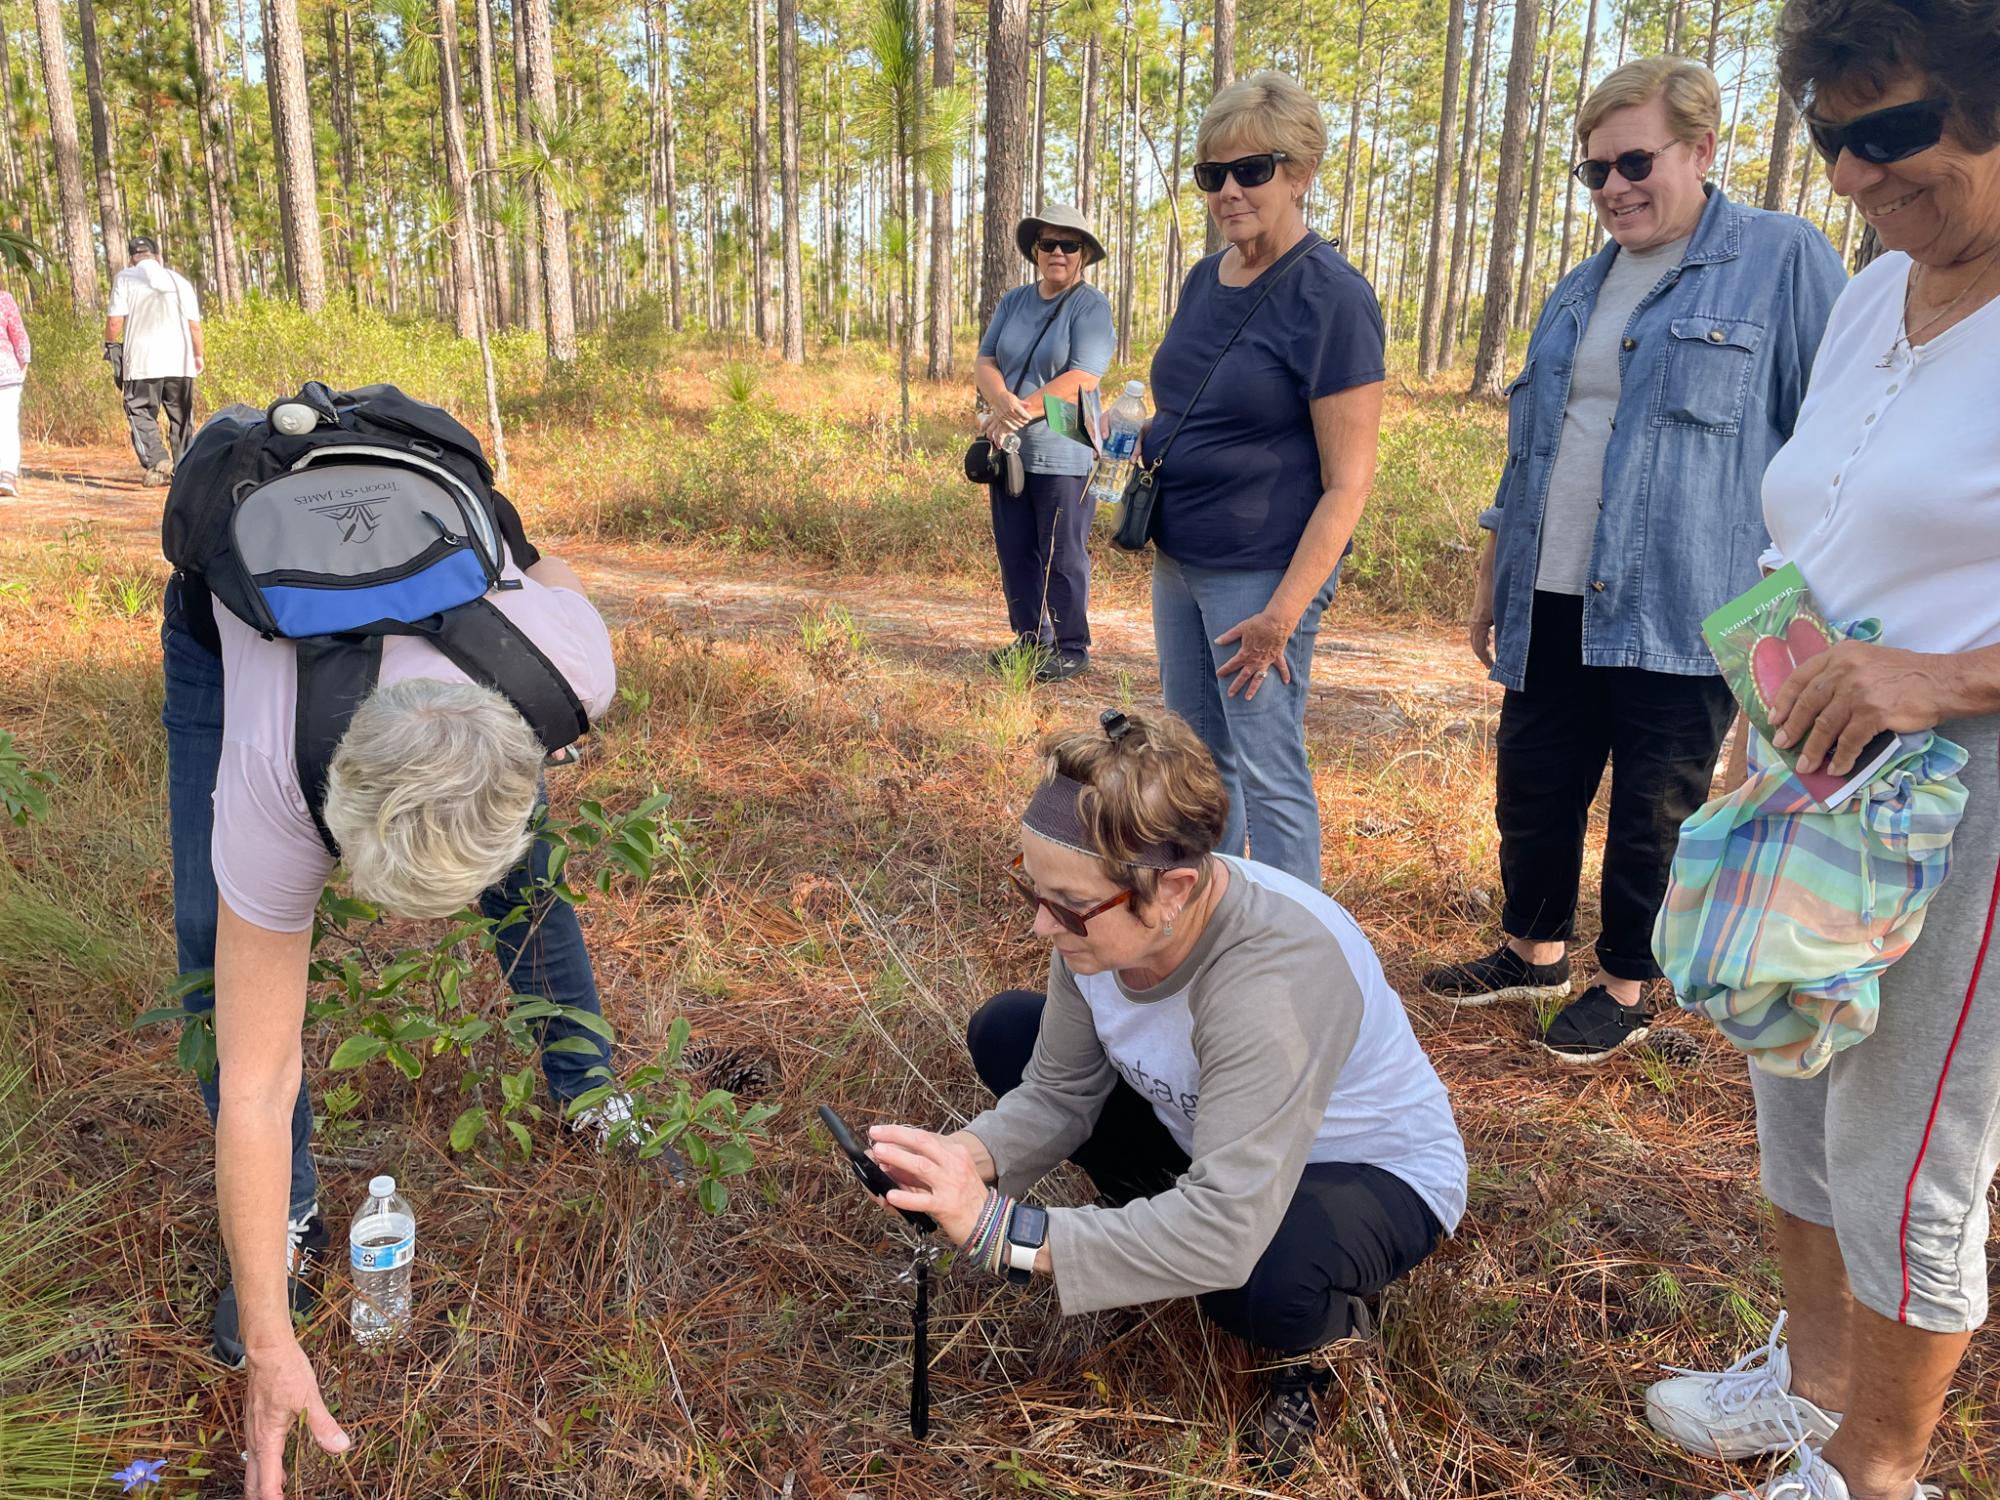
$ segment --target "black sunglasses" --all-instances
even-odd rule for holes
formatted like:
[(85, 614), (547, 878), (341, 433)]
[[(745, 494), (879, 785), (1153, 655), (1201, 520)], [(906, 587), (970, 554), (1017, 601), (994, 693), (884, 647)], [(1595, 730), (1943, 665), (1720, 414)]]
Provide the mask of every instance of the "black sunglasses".
[(1609, 160), (1587, 158), (1576, 163), (1571, 174), (1590, 191), (1600, 191), (1606, 184), (1614, 168), (1626, 182), (1634, 184), (1641, 182), (1651, 175), (1655, 158), (1681, 142), (1672, 142), (1653, 151), (1637, 150), (1624, 152)]
[(1078, 240), (1062, 239), (1050, 237), (1043, 237), (1036, 240), (1035, 245), (1038, 250), (1050, 254), (1077, 255), (1083, 250), (1083, 243)]
[(1871, 164), (1881, 165), (1901, 161), (1936, 146), (1942, 138), (1950, 106), (1948, 99), (1932, 98), (1874, 111), (1837, 124), (1805, 116), (1805, 123), (1815, 147), (1831, 168), (1844, 150)]
[(1290, 159), (1284, 152), (1266, 152), (1242, 157), (1228, 162), (1199, 161), (1193, 164), (1193, 175), (1198, 188), (1207, 194), (1221, 191), (1226, 178), (1233, 175), (1241, 188), (1253, 188), (1269, 182), (1275, 174), (1278, 162)]

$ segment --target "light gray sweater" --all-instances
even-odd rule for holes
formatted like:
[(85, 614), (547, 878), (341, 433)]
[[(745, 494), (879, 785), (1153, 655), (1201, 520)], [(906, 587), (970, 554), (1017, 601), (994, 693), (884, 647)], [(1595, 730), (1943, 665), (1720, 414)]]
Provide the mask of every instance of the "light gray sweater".
[(1192, 1160), (1171, 1190), (1115, 1209), (1057, 1208), (1050, 1212), (1049, 1247), (1062, 1310), (1074, 1313), (1241, 1286), (1273, 1239), (1309, 1162), (1366, 1163), (1393, 1172), (1419, 1193), (1449, 1232), (1463, 1213), (1466, 1191), (1465, 1153), (1443, 1089), (1365, 937), (1338, 903), (1278, 870), (1226, 858), (1230, 879), (1196, 946), (1176, 971), (1148, 990), (1131, 990), (1112, 973), (1079, 976), (1054, 954), (1040, 1034), (1022, 1084), (966, 1126), (992, 1153), (1002, 1190), (1020, 1196), (1085, 1140), (1120, 1075), (1153, 1102), (1156, 1113)]

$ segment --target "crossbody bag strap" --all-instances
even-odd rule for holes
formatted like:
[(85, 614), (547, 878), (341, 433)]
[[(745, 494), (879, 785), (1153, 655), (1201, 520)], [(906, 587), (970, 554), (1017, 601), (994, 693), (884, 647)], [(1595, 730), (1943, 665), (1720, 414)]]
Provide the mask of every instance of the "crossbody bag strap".
[(1014, 387), (1019, 381), (1025, 379), (1032, 369), (1035, 356), (1060, 313), (1063, 305), (1081, 283), (1074, 283), (1057, 297), (1025, 359), (1020, 372), (1006, 387), (1011, 394), (1015, 394)]
[(1315, 232), (1309, 231), (1304, 239), (1262, 278), (1265, 284), (1257, 297), (1224, 344), (1189, 400), (1173, 430), (1157, 454), (1146, 467), (1148, 472), (1157, 472), (1176, 438), (1225, 357), (1251, 319), (1278, 285), (1279, 281), (1323, 242)]

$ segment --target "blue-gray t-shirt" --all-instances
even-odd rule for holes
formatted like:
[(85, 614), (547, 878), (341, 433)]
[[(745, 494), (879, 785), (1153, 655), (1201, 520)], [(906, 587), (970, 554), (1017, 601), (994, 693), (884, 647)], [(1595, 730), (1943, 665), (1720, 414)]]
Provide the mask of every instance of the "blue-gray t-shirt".
[[(1050, 300), (1042, 297), (1037, 281), (1010, 290), (1001, 299), (979, 346), (979, 356), (993, 358), (1012, 392), (1018, 396), (1038, 389), (1070, 370), (1080, 369), (1101, 377), (1108, 367), (1116, 345), (1110, 305), (1103, 292), (1084, 282)], [(1040, 416), (1021, 431), (1021, 449), (1025, 471), (1046, 474), (1086, 475), (1095, 463), (1093, 450), (1050, 431)], [(1032, 347), (1034, 360), (1025, 369)]]
[[(1219, 254), (1200, 261), (1186, 279), (1179, 306), (1154, 358), (1150, 373), (1157, 412), (1145, 445), (1149, 453), (1164, 450), (1155, 542), (1170, 558), (1196, 566), (1248, 570), (1286, 569), (1324, 489), (1310, 401), (1385, 378), (1384, 326), (1375, 294), (1366, 279), (1333, 248), (1320, 241), (1308, 247), (1249, 319), (1182, 426), (1182, 416), (1221, 349), (1265, 288), (1264, 276), (1241, 288), (1223, 285), (1218, 279)], [(1282, 262), (1263, 275), (1286, 271)]]

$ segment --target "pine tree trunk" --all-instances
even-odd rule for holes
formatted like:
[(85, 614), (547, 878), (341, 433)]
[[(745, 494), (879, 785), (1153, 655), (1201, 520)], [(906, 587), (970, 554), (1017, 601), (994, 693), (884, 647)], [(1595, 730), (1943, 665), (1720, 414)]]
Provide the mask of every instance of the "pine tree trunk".
[[(1574, 106), (1571, 115), (1572, 121), (1579, 117), (1589, 89), (1600, 0), (1586, 0), (1588, 13)], [(1565, 200), (1562, 239), (1557, 276), (1559, 282), (1571, 269), (1577, 183), (1571, 174), (1565, 172)]]
[[(522, 284), (520, 298), (523, 325), (529, 332), (543, 332), (546, 326), (545, 287), (541, 249), (542, 225), (538, 197), (530, 186), (530, 202), (521, 243)], [(532, 127), (533, 95), (528, 49), (528, 27), (523, 9), (529, 0), (512, 0), (511, 31), (515, 89), (515, 138), (517, 142), (535, 139)]]
[(192, 22), (197, 61), (195, 84), (198, 91), (197, 125), (200, 135), (212, 251), (215, 268), (209, 294), (220, 306), (229, 307), (240, 301), (244, 291), (236, 246), (230, 190), (233, 183), (232, 164), (225, 151), (226, 138), (219, 97), (227, 81), (219, 56), (211, 0), (192, 0)]
[(805, 356), (802, 232), (800, 210), (798, 34), (797, 0), (778, 0), (778, 28), (783, 286), (782, 341), (785, 362), (802, 364)]
[(99, 304), (99, 278), (82, 175), (81, 156), (66, 42), (58, 0), (33, 0), (42, 62), (43, 80), (55, 156), (62, 245), (70, 279), (72, 304), (80, 314), (94, 312)]
[(1124, 168), (1121, 181), (1122, 222), (1117, 331), (1117, 357), (1121, 363), (1131, 359), (1134, 291), (1137, 278), (1138, 235), (1137, 222), (1137, 175), (1139, 163), (1139, 60), (1134, 41), (1129, 9), (1125, 27), (1125, 44), (1121, 58), (1121, 82), (1124, 86), (1125, 120), (1120, 158)]
[[(950, 184), (933, 194), (931, 209), (930, 318), (926, 376), (934, 381), (951, 377), (953, 366), (953, 282), (952, 275), (953, 211)], [(932, 80), (934, 93), (952, 88), (955, 76), (955, 14), (953, 0), (933, 0), (933, 57)]]
[(480, 180), (477, 199), (480, 210), (479, 231), (482, 242), (480, 259), (492, 315), (489, 324), (500, 327), (510, 326), (514, 319), (512, 284), (505, 247), (505, 237), (496, 217), (500, 192), (499, 155), (503, 126), (498, 104), (497, 64), (493, 0), (471, 0), (475, 15), (476, 39), (475, 62), (479, 100), (479, 138)]
[(18, 127), (15, 120), (10, 57), (5, 25), (0, 25), (0, 199), (6, 203), (6, 217), (0, 217), (0, 223), (19, 229), (25, 229), (25, 222), (20, 218), (22, 191), (21, 166), (15, 146)]
[[(461, 100), (458, 54), (457, 0), (436, 0), (439, 29), (438, 37), (440, 106), (443, 119), (447, 177), (456, 211), (451, 233), (455, 266), (462, 253), (467, 265), (457, 301), (461, 314), (470, 313), (470, 330), (460, 334), (476, 340), (480, 351), (496, 479), (503, 484), (508, 481), (508, 462), (486, 319), (479, 222), (473, 190)], [(483, 0), (471, 0), (475, 7), (483, 7)]]
[(280, 146), (277, 155), (279, 193), (285, 205), (287, 279), (301, 308), (316, 313), (325, 305), (326, 280), (317, 192), (317, 176), (305, 68), (304, 49), (296, 0), (268, 0), (264, 53), (274, 111), (273, 126)]
[(1555, 50), (1555, 29), (1560, 7), (1551, 2), (1548, 13), (1548, 30), (1545, 38), (1541, 79), (1534, 106), (1534, 140), (1527, 199), (1528, 215), (1512, 322), (1517, 330), (1526, 330), (1531, 316), (1531, 293), (1538, 287), (1535, 273), (1538, 267), (1543, 171), (1553, 59)]
[[(567, 214), (557, 194), (555, 184), (544, 177), (537, 181), (536, 190), (541, 225), (543, 290), (546, 318), (546, 345), (549, 358), (560, 365), (573, 361), (578, 351)], [(529, 126), (536, 143), (546, 150), (546, 128), (558, 119), (553, 54), (551, 0), (516, 0), (526, 23), (531, 108)]]
[(1723, 0), (1711, 0), (1711, 11), (1705, 51), (1705, 63), (1712, 72), (1716, 66), (1718, 44), (1723, 13)]
[(103, 83), (103, 71), (95, 21), (95, 0), (76, 0), (85, 71), (87, 100), (91, 126), (92, 151), (99, 205), (99, 219), (108, 271), (113, 277), (127, 265), (127, 232), (119, 194), (119, 185), (111, 153), (109, 118)]
[(675, 94), (672, 73), (671, 17), (666, 0), (662, 0), (659, 16), (660, 62), (658, 102), (664, 215), (661, 227), (664, 235), (663, 252), (666, 260), (670, 326), (678, 332), (683, 326), (682, 295), (678, 227), (679, 198), (677, 176)]
[(765, 0), (751, 0), (753, 67), (755, 92), (752, 116), (751, 232), (753, 239), (753, 301), (756, 337), (768, 348), (775, 340), (769, 293), (769, 128), (767, 54), (767, 29)]
[(1739, 66), (1733, 92), (1732, 108), (1726, 138), (1724, 143), (1719, 187), (1724, 194), (1728, 193), (1731, 182), (1743, 91), (1744, 75), (1748, 70), (1747, 66)]
[[(1214, 0), (1213, 47), (1211, 73), (1211, 99), (1236, 78), (1236, 16), (1237, 0)], [(1212, 216), (1206, 214), (1205, 253), (1212, 254), (1221, 249), (1223, 244), (1221, 233)]]
[(1047, 145), (1048, 4), (1044, 3), (1036, 11), (1037, 33), (1033, 56), (1035, 60), (1033, 180), (1032, 189), (1034, 213), (1041, 212), (1045, 204)]
[(1170, 321), (1176, 308), (1185, 250), (1179, 195), (1180, 190), (1184, 131), (1189, 19), (1187, 10), (1181, 11), (1174, 103), (1174, 124), (1168, 187), (1168, 246), (1161, 286), (1162, 323)]
[(1080, 111), (1075, 170), (1076, 205), (1085, 219), (1090, 219), (1093, 208), (1093, 164), (1096, 151), (1096, 98), (1100, 88), (1101, 49), (1098, 37), (1093, 33), (1085, 42), (1080, 85)]
[(1473, 44), (1466, 71), (1465, 106), (1457, 170), (1457, 198), (1436, 367), (1446, 368), (1455, 362), (1471, 248), (1471, 216), (1477, 202), (1479, 184), (1476, 169), (1484, 154), (1479, 150), (1484, 103), (1484, 77), (1495, 0), (1476, 0)]
[(1480, 339), (1475, 361), (1472, 390), (1475, 395), (1497, 398), (1502, 389), (1514, 282), (1516, 242), (1520, 221), (1521, 191), (1541, 0), (1517, 0), (1502, 131), (1501, 157), (1496, 183), (1496, 201)]
[(1783, 209), (1786, 192), (1792, 173), (1793, 148), (1798, 120), (1798, 112), (1786, 90), (1782, 86), (1777, 90), (1776, 115), (1767, 178), (1761, 206), (1769, 212)]
[(977, 321), (982, 329), (989, 323), (1000, 296), (1019, 280), (1014, 230), (1023, 196), (1024, 154), (1027, 131), (1028, 28), (1026, 0), (989, 0), (985, 130), (987, 162), (979, 315)]
[(1454, 175), (1453, 140), (1456, 128), (1466, 0), (1451, 0), (1445, 48), (1442, 100), (1431, 194), (1430, 231), (1419, 332), (1419, 377), (1427, 382), (1438, 374), (1446, 248), (1446, 207), (1451, 194)]
[(1350, 254), (1354, 254), (1353, 237), (1353, 191), (1359, 145), (1361, 107), (1363, 90), (1363, 71), (1370, 4), (1364, 0), (1358, 9), (1354, 90), (1351, 97), (1345, 149), (1339, 224), (1339, 237)]

